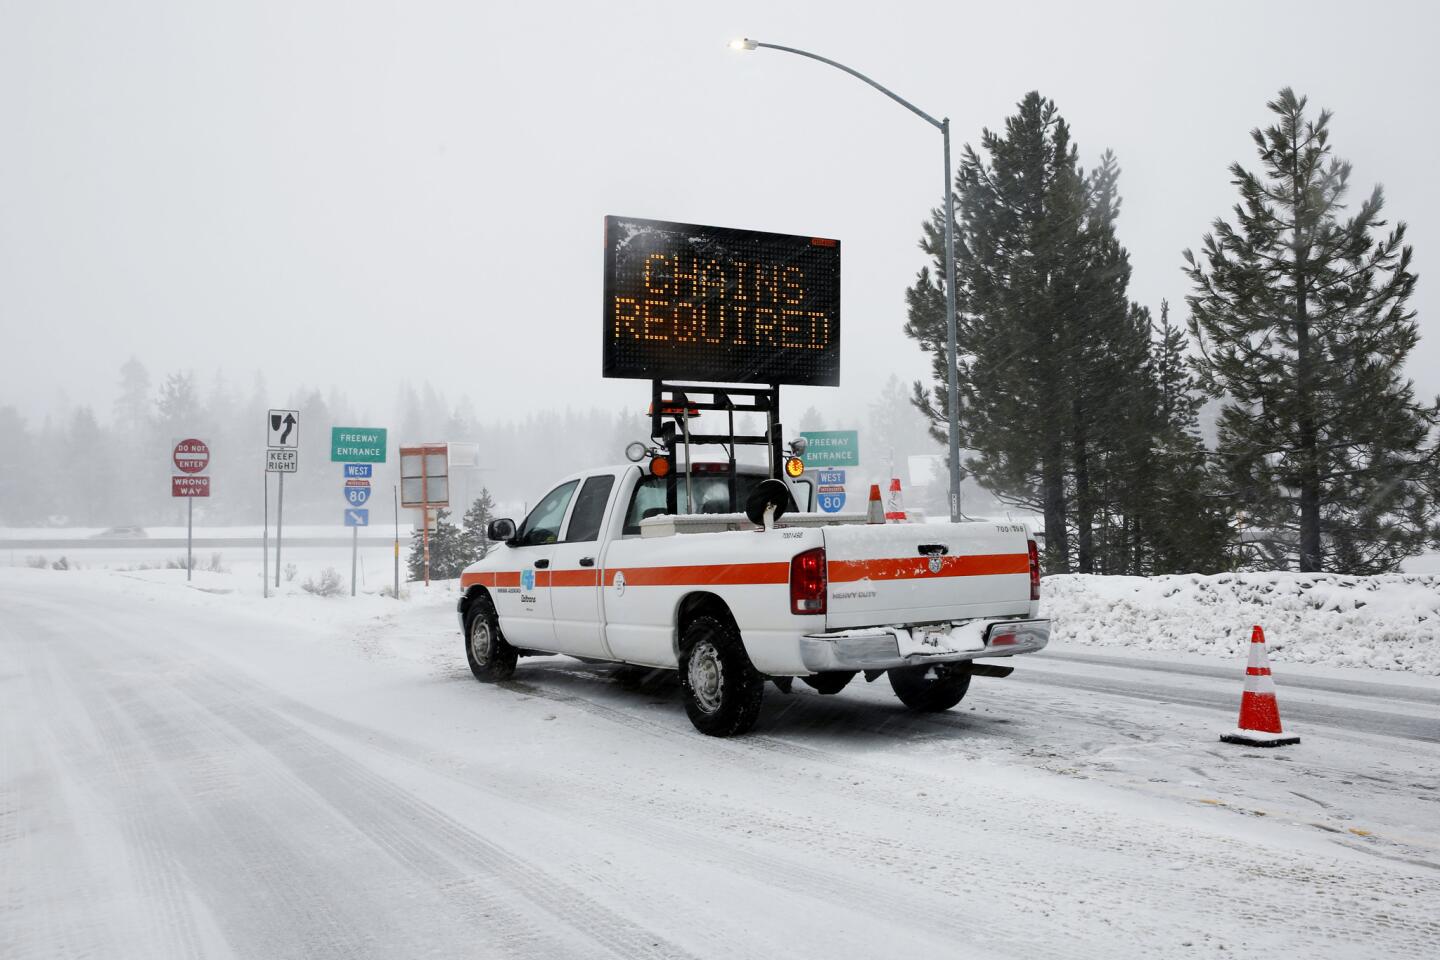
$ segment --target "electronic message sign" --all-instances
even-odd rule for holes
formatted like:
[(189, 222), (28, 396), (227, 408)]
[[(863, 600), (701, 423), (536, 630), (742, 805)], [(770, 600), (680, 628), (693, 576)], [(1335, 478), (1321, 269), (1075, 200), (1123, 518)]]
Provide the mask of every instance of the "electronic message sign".
[(840, 246), (837, 240), (610, 216), (605, 221), (603, 374), (607, 377), (749, 383), (838, 386), (840, 370)]

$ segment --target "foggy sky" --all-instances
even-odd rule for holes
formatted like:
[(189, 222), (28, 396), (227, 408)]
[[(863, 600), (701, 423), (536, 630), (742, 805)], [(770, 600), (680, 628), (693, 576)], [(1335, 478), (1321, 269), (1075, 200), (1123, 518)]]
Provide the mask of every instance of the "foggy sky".
[(1426, 3), (738, 3), (481, 4), (461, 2), (92, 2), (0, 0), (0, 399), (35, 420), (60, 403), (90, 403), (108, 419), (122, 361), (137, 354), (156, 378), (173, 369), (222, 370), (245, 386), (259, 367), (278, 405), (298, 387), (341, 387), (361, 409), (390, 410), (399, 380), (430, 380), (453, 400), (467, 393), (484, 419), (567, 405), (643, 408), (647, 385), (600, 378), (601, 218), (612, 214), (836, 237), (843, 245), (843, 387), (787, 390), (788, 422), (813, 403), (834, 426), (857, 424), (892, 370), (907, 380), (928, 373), (925, 357), (901, 334), (904, 290), (921, 264), (918, 227), (942, 192), (941, 138), (931, 127), (840, 71), (779, 52), (731, 52), (725, 42), (740, 35), (810, 49), (866, 72), (936, 116), (950, 115), (957, 146), (1000, 124), (1029, 89), (1056, 99), (1089, 167), (1110, 147), (1122, 163), (1120, 233), (1134, 264), (1131, 297), (1157, 310), (1162, 297), (1184, 318), (1181, 257), (1237, 199), (1226, 166), (1258, 167), (1248, 131), (1271, 120), (1263, 105), (1286, 84), (1335, 112), (1331, 142), (1354, 165), (1353, 200), (1383, 181), (1390, 216), (1408, 220), (1416, 261), (1422, 342), (1407, 369), (1424, 397), (1440, 391), (1440, 202), (1433, 184), (1440, 137), (1430, 117), (1440, 75), (1431, 47), (1438, 19)]

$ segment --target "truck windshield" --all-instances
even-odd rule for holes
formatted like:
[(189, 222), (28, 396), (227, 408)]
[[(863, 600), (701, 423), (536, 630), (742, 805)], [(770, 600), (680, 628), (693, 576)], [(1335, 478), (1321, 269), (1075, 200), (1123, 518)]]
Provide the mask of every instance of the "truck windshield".
[[(693, 512), (699, 514), (717, 514), (743, 512), (745, 500), (757, 485), (766, 479), (766, 475), (742, 473), (737, 477), (737, 490), (738, 504), (731, 504), (728, 473), (708, 473), (695, 475), (691, 489), (693, 497)], [(635, 487), (627, 512), (623, 534), (640, 534), (640, 522), (646, 517), (666, 514), (666, 478), (646, 475)], [(678, 507), (681, 513), (686, 512), (686, 473), (682, 471), (677, 474)], [(799, 510), (792, 495), (788, 510), (795, 513)]]

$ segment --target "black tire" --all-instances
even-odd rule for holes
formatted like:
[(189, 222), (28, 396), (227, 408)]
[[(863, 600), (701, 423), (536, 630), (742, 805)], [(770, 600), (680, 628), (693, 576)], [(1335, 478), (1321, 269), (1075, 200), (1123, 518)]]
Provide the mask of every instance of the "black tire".
[(464, 643), (467, 661), (474, 676), (481, 682), (494, 682), (508, 680), (513, 676), (518, 658), (517, 650), (507, 642), (500, 631), (493, 603), (488, 596), (483, 594), (473, 598), (466, 611)]
[(833, 695), (842, 691), (856, 675), (856, 671), (830, 671), (801, 677), (802, 681), (822, 695)]
[(757, 720), (764, 690), (764, 678), (751, 664), (738, 631), (733, 624), (710, 616), (701, 616), (692, 621), (684, 630), (679, 667), (679, 676), (687, 714), (697, 730), (709, 736), (726, 737), (748, 732)]
[(940, 712), (952, 708), (964, 698), (969, 687), (971, 676), (969, 671), (963, 666), (942, 665), (892, 669), (888, 671), (889, 681), (893, 690), (902, 703), (911, 709), (921, 712)]

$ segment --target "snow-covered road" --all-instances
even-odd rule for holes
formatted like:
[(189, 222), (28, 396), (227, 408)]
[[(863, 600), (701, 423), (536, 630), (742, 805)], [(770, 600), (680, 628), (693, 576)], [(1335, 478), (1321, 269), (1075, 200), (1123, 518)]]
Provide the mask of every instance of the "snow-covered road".
[(959, 709), (936, 717), (906, 713), (881, 683), (857, 682), (837, 697), (769, 692), (757, 735), (723, 742), (695, 734), (668, 677), (628, 688), (611, 669), (555, 658), (523, 661), (514, 684), (479, 686), (464, 665), (451, 594), (440, 588), (407, 603), (289, 596), (262, 602), (231, 577), (199, 577), (193, 590), (170, 575), (0, 570), (0, 957), (893, 957), (1432, 957), (1440, 937), (1440, 758), (1434, 732), (1440, 686), (1431, 678), (1277, 666), (1282, 712), (1304, 742), (1281, 752), (1225, 747), (1215, 736), (1234, 722), (1241, 671), (1185, 655), (1115, 657), (1066, 646), (1019, 664), (1012, 678), (977, 681)]

